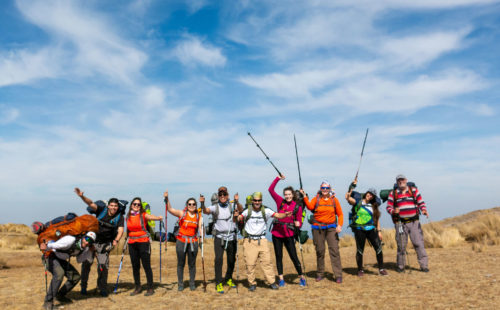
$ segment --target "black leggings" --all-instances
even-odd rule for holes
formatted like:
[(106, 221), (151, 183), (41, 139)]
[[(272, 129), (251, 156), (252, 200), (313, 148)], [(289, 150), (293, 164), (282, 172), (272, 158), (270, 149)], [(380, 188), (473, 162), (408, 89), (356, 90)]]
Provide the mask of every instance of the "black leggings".
[(137, 242), (129, 244), (129, 251), (133, 272), (134, 282), (137, 287), (141, 286), (140, 277), (140, 265), (141, 261), (146, 274), (148, 290), (153, 288), (153, 277), (150, 260), (151, 250), (149, 242)]
[[(216, 237), (214, 239), (214, 247), (215, 257), (214, 262), (216, 283), (218, 284), (223, 282), (222, 275), (223, 257), (225, 249), (226, 241), (224, 241), (220, 238)], [(236, 253), (237, 247), (236, 240), (227, 241), (227, 266), (226, 273), (224, 278), (224, 282), (226, 282), (230, 279), (232, 279), (236, 258)]]
[(363, 270), (363, 255), (365, 244), (366, 238), (375, 250), (378, 266), (379, 269), (383, 269), (383, 257), (381, 241), (380, 241), (377, 230), (375, 229), (364, 231), (366, 230), (355, 229), (354, 234), (357, 248), (356, 259), (358, 270)]
[(295, 241), (294, 237), (290, 237), (280, 238), (273, 235), (272, 238), (275, 253), (277, 269), (279, 275), (283, 275), (283, 264), (282, 260), (283, 256), (283, 245), (284, 245), (292, 261), (299, 276), (302, 275), (302, 271), (301, 264), (296, 252)]

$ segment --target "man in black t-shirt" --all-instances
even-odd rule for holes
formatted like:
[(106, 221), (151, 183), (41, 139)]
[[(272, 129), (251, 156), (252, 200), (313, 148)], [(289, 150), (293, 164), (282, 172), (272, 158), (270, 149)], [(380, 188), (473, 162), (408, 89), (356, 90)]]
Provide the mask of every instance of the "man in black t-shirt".
[(98, 274), (97, 285), (101, 296), (105, 297), (108, 296), (107, 287), (107, 282), (109, 263), (109, 253), (113, 247), (117, 245), (123, 235), (124, 229), (124, 215), (119, 210), (119, 202), (117, 198), (111, 198), (105, 207), (104, 205), (99, 206), (90, 199), (84, 196), (84, 194), (79, 188), (75, 188), (75, 193), (87, 204), (89, 209), (94, 213), (99, 221), (99, 230), (96, 241), (94, 245), (95, 251), (91, 259), (82, 263), (81, 278), (81, 294), (87, 295), (87, 284), (90, 271), (94, 256), (97, 256), (98, 268)]

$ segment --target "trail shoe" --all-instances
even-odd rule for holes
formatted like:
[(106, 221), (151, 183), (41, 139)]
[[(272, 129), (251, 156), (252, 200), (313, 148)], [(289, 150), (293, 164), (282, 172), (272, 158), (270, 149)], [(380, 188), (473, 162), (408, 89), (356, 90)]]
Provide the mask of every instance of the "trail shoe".
[(87, 288), (86, 287), (82, 287), (80, 292), (82, 296), (83, 295), (87, 295)]
[(280, 279), (279, 282), (279, 287), (284, 287), (285, 285), (285, 281), (282, 279)]
[(154, 294), (155, 293), (153, 289), (154, 288), (149, 288), (145, 294), (143, 295), (146, 296), (150, 296)]
[(421, 272), (425, 272), (425, 273), (429, 272), (429, 269), (425, 267), (421, 267), (420, 270)]
[(388, 274), (388, 272), (384, 269), (379, 269), (379, 274), (383, 276), (387, 276)]
[(223, 285), (224, 284), (220, 283), (216, 286), (216, 289), (217, 293), (224, 294), (224, 290)]
[(248, 290), (251, 292), (254, 292), (256, 289), (256, 285), (250, 285)]
[(179, 284), (178, 286), (178, 290), (179, 292), (184, 290), (184, 288), (183, 284)]
[(47, 302), (44, 302), (43, 306), (42, 306), (44, 310), (50, 310), (54, 309), (53, 304), (54, 303), (50, 302), (46, 301)]
[(191, 291), (195, 291), (196, 289), (196, 288), (195, 284), (190, 284), (190, 289)]
[(316, 282), (318, 282), (324, 279), (323, 278), (323, 277), (319, 275), (316, 277)]
[(227, 280), (226, 284), (231, 288), (236, 288), (236, 284), (231, 280), (233, 279), (228, 279), (230, 280)]
[(277, 285), (275, 284), (277, 283), (274, 283), (270, 285), (270, 288), (273, 290), (278, 290), (279, 289)]
[(134, 291), (130, 294), (130, 296), (134, 296), (140, 294), (142, 292), (142, 288), (139, 286), (140, 287), (136, 287)]
[(337, 284), (341, 284), (342, 282), (342, 277), (337, 277), (335, 281)]
[(306, 280), (305, 278), (301, 278), (299, 281), (299, 286), (304, 287), (306, 286)]
[(364, 276), (364, 270), (358, 270), (358, 274), (357, 272), (358, 277), (360, 277)]
[(64, 304), (65, 303), (73, 303), (71, 302), (73, 301), (64, 295), (58, 294), (57, 293), (56, 298), (59, 302)]
[(405, 272), (404, 268), (402, 269), (398, 267), (396, 270), (398, 273), (405, 273)]

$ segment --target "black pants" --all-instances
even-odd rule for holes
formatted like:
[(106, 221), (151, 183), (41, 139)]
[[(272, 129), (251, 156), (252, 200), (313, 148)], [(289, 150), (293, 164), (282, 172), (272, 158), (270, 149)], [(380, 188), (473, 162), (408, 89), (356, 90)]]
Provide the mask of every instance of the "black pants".
[(134, 282), (137, 288), (141, 286), (140, 277), (140, 265), (141, 261), (145, 272), (147, 280), (148, 289), (153, 289), (153, 277), (150, 260), (151, 250), (149, 242), (137, 242), (129, 244), (129, 251), (133, 272)]
[(185, 244), (177, 239), (176, 243), (177, 263), (178, 261), (177, 268), (178, 284), (179, 286), (183, 285), (183, 277), (185, 264), (186, 260), (186, 255), (188, 259), (188, 264), (190, 279), (190, 285), (193, 286), (195, 285), (196, 268), (196, 259), (198, 251), (198, 242), (193, 242), (191, 248), (191, 244), (187, 244), (186, 250), (184, 253)]
[[(45, 299), (46, 302), (52, 302), (56, 295), (64, 296), (76, 286), (80, 279), (80, 275), (76, 269), (67, 261), (58, 258), (52, 255), (48, 258), (42, 258), (43, 263), (46, 264), (46, 267), (49, 272), (52, 273), (52, 279), (47, 293)], [(65, 276), (68, 279), (62, 287), (60, 287)]]
[[(216, 283), (218, 284), (223, 282), (222, 276), (222, 272), (223, 258), (226, 242), (220, 238), (216, 237), (214, 239), (214, 244), (215, 258), (214, 262), (215, 268), (215, 275)], [(227, 268), (225, 276), (224, 281), (225, 282), (232, 278), (233, 271), (234, 271), (236, 256), (236, 246), (237, 248), (236, 239), (231, 241), (227, 241)]]
[(356, 242), (357, 251), (356, 255), (356, 259), (358, 270), (363, 270), (363, 255), (365, 244), (366, 238), (370, 243), (376, 252), (376, 256), (379, 269), (383, 269), (383, 258), (382, 247), (381, 242), (378, 235), (378, 232), (374, 229), (366, 231), (365, 230), (355, 229), (354, 234)]
[(95, 245), (96, 251), (92, 257), (92, 261), (87, 260), (82, 263), (81, 270), (81, 285), (82, 289), (86, 289), (91, 268), (95, 256), (98, 262), (98, 266), (97, 273), (98, 273), (97, 284), (99, 291), (103, 292), (107, 292), (107, 287), (109, 264), (109, 252), (105, 252), (104, 250), (108, 243), (96, 243)]
[(301, 264), (296, 252), (295, 241), (294, 237), (290, 237), (280, 238), (273, 235), (272, 238), (275, 253), (277, 269), (278, 271), (278, 275), (283, 275), (283, 244), (287, 251), (289, 256), (293, 263), (296, 270), (299, 275), (302, 275), (302, 271)]

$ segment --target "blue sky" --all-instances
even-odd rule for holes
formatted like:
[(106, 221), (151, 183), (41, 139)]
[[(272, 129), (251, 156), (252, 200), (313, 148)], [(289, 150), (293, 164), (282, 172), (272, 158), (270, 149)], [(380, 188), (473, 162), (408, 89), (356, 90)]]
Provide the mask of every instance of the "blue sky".
[[(496, 188), (500, 184), (498, 155), (500, 148), (499, 104), (500, 1), (446, 0), (420, 1), (152, 1), (2, 1), (0, 13), (0, 196), (3, 203), (1, 222), (31, 223), (71, 211), (84, 212), (84, 206), (71, 190), (77, 185), (92, 199), (143, 197), (152, 204), (154, 213), (164, 214), (161, 195), (166, 187), (178, 209), (189, 196), (209, 195), (221, 185), (227, 185), (231, 194), (247, 195), (254, 191), (266, 192), (276, 173), (246, 134), (249, 130), (287, 178), (277, 187), (299, 186), (292, 137), (297, 135), (304, 188), (314, 194), (323, 178), (331, 181), (347, 214), (348, 207), (342, 197), (355, 174), (364, 132), (371, 128), (360, 173), (360, 190), (389, 188), (399, 172), (418, 184), (433, 220), (500, 205)], [(269, 195), (264, 196), (266, 204), (275, 208)], [(390, 218), (384, 213), (383, 223), (388, 227)]]

